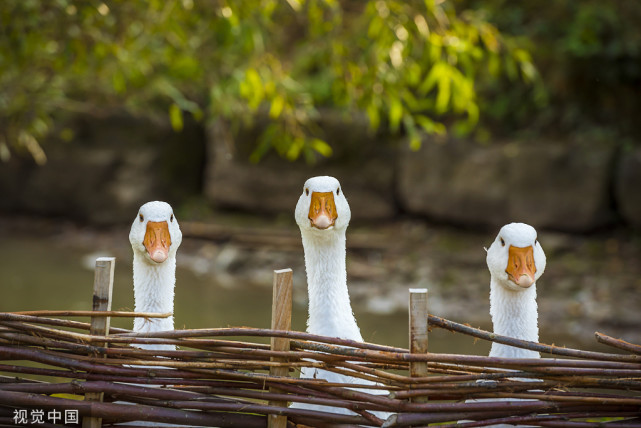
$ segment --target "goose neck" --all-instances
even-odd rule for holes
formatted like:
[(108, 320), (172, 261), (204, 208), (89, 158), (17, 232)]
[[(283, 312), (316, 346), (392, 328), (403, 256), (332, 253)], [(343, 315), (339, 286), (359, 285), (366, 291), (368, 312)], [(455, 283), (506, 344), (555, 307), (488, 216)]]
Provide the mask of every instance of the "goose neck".
[[(175, 270), (176, 264), (175, 257), (171, 256), (164, 262), (160, 264), (153, 264), (140, 255), (134, 254), (133, 270), (134, 286), (135, 312), (173, 313), (174, 305)], [(173, 316), (168, 318), (157, 318), (153, 319), (135, 318), (134, 323), (134, 330), (140, 332), (174, 330)]]
[(346, 268), (345, 230), (332, 233), (315, 233), (302, 235), (308, 286), (309, 308), (308, 331), (312, 333), (363, 341), (352, 311), (347, 285)]
[[(502, 286), (492, 277), (490, 292), (490, 312), (492, 320), (494, 333), (519, 339), (535, 342), (539, 342), (538, 317), (538, 312), (536, 300), (536, 283), (527, 289), (514, 291)], [(526, 350), (505, 345), (493, 343), (490, 356), (495, 356), (515, 358), (534, 358), (539, 357), (538, 352)]]

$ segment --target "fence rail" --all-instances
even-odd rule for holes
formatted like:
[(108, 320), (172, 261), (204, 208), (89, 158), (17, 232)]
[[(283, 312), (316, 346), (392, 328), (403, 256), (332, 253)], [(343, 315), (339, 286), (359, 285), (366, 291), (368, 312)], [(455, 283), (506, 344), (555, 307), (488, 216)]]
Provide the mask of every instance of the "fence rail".
[[(288, 330), (291, 313), (291, 270), (276, 272), (272, 329), (245, 328), (220, 328), (141, 333), (107, 326), (111, 312), (87, 311), (39, 311), (0, 314), (0, 426), (16, 426), (15, 415), (19, 409), (53, 411), (75, 410), (88, 426), (125, 426), (133, 420), (196, 426), (238, 427), (355, 426), (414, 427), (437, 423), (444, 426), (469, 427), (503, 424), (523, 424), (550, 427), (641, 427), (641, 347), (597, 332), (596, 340), (612, 347), (613, 353), (564, 348), (503, 337), (427, 314), (427, 293), (416, 289), (412, 298), (410, 349), (358, 342)], [(512, 359), (481, 356), (432, 353), (427, 351), (426, 320), (431, 328), (442, 328), (483, 339), (534, 350), (553, 356), (536, 359)], [(353, 383), (329, 383), (323, 380), (297, 378), (301, 367), (315, 367), (352, 377)], [(292, 401), (349, 409), (350, 415), (287, 407)], [(177, 344), (178, 350), (151, 351), (135, 347), (144, 344)], [(92, 324), (59, 318), (92, 315)], [(142, 314), (117, 312), (118, 316), (164, 317), (168, 314)], [(375, 412), (391, 412), (386, 421), (379, 418)], [(54, 426), (78, 426), (60, 421)], [(271, 344), (257, 343), (270, 337)], [(108, 327), (96, 331), (96, 324)]]

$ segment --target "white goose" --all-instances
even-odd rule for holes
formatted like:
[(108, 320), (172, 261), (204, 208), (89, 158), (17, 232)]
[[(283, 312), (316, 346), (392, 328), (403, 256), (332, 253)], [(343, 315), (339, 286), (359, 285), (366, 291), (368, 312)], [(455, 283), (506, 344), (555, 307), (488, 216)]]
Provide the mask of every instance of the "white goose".
[[(502, 227), (495, 240), (487, 251), (486, 261), (491, 274), (490, 293), (490, 312), (492, 319), (494, 333), (524, 340), (538, 342), (539, 338), (537, 305), (536, 300), (536, 282), (544, 272), (546, 265), (546, 256), (537, 238), (537, 232), (533, 227), (522, 223), (512, 223)], [(490, 353), (491, 357), (525, 358), (539, 358), (539, 352), (493, 343)]]
[[(165, 202), (153, 201), (142, 205), (132, 225), (129, 237), (134, 254), (133, 265), (133, 273), (135, 308), (135, 312), (144, 312), (173, 313), (174, 307), (174, 295), (176, 260), (176, 252), (182, 241), (182, 233), (175, 217), (171, 206)], [(152, 319), (134, 318), (134, 332), (149, 332), (173, 330), (174, 326), (173, 316), (166, 318), (158, 318)], [(175, 345), (141, 345), (140, 348), (158, 350), (175, 350)]]
[[(135, 311), (140, 312), (173, 313), (174, 307), (174, 296), (176, 261), (177, 250), (182, 241), (182, 234), (172, 208), (169, 204), (159, 201), (152, 201), (141, 206), (137, 215), (132, 224), (129, 237), (134, 256), (133, 261), (133, 272)], [(166, 318), (135, 318), (133, 331), (142, 333), (174, 330), (174, 323), (173, 316)], [(178, 426), (159, 422), (132, 421), (128, 425), (137, 426), (151, 426), (155, 427)], [(175, 345), (135, 345), (140, 348), (150, 350), (175, 350)], [(148, 366), (148, 368), (161, 369), (157, 366)], [(117, 402), (123, 404), (134, 404), (126, 402)]]
[[(346, 262), (346, 232), (351, 216), (351, 211), (338, 180), (328, 175), (307, 179), (295, 210), (296, 221), (301, 231), (302, 241), (304, 249), (309, 301), (309, 313), (306, 330), (310, 333), (358, 341), (362, 341), (361, 333), (353, 314), (347, 287)], [(314, 368), (302, 368), (301, 378), (325, 379), (329, 382), (367, 384), (371, 382)], [(308, 404), (294, 403), (292, 407), (346, 414), (355, 414), (347, 409)], [(387, 391), (365, 390), (363, 392), (387, 395)], [(385, 418), (389, 415), (375, 412), (380, 417)]]
[[(538, 342), (538, 315), (536, 299), (536, 282), (544, 272), (546, 265), (546, 258), (542, 248), (538, 241), (536, 229), (524, 223), (511, 223), (502, 227), (493, 243), (487, 251), (486, 261), (491, 275), (490, 290), (490, 312), (492, 319), (494, 333), (519, 339)], [(490, 357), (521, 358), (540, 358), (538, 352), (492, 342)], [(499, 401), (529, 401), (527, 400), (501, 398), (469, 399), (465, 403)], [(507, 424), (489, 425), (494, 428), (506, 428), (516, 426)], [(513, 380), (536, 381), (532, 379), (517, 379)], [(528, 425), (515, 425), (519, 427), (528, 427)], [(477, 381), (493, 383), (496, 381)], [(459, 423), (472, 421), (464, 420)]]
[(338, 181), (334, 177), (322, 176), (308, 179), (296, 207), (295, 216), (300, 229), (304, 249), (309, 299), (309, 317), (307, 323), (309, 333), (362, 341), (362, 337), (353, 314), (347, 287), (346, 274), (346, 232), (351, 216), (351, 211)]

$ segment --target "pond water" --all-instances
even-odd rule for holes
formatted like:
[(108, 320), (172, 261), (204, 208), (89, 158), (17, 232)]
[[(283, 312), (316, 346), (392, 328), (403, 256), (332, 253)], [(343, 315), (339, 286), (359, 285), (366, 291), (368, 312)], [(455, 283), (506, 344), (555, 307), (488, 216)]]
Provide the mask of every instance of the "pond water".
[[(0, 249), (0, 259), (2, 263), (2, 283), (3, 297), (0, 303), (0, 311), (49, 310), (91, 310), (93, 273), (90, 264), (93, 256), (77, 249), (64, 247), (55, 241), (24, 237), (20, 238), (12, 237), (4, 241)], [(178, 267), (177, 272), (177, 283), (175, 301), (175, 328), (208, 328), (238, 326), (269, 328), (271, 316), (271, 288), (263, 285), (239, 284), (232, 289), (217, 284), (211, 277), (198, 275), (187, 269)], [(371, 313), (360, 307), (355, 307), (354, 311), (366, 341), (407, 348), (407, 314), (398, 312), (384, 315)], [(481, 340), (475, 344), (473, 340), (464, 336), (435, 330), (431, 337), (430, 348), (433, 352), (487, 353), (490, 347)], [(127, 260), (116, 260), (112, 310), (132, 310), (134, 305), (132, 284), (131, 263)], [(298, 302), (294, 304), (292, 319), (293, 329), (305, 331), (306, 305)], [(124, 318), (112, 318), (112, 326), (130, 328), (132, 320)]]
[[(67, 246), (64, 240), (28, 236), (10, 236), (0, 246), (2, 298), (0, 302), (0, 311), (51, 310), (89, 310), (91, 306), (93, 282), (93, 264), (96, 256), (117, 254), (112, 310), (133, 310), (133, 300), (131, 254), (123, 253), (122, 248), (98, 254), (76, 246)], [(269, 328), (271, 316), (271, 283), (260, 284), (237, 282), (233, 288), (219, 284), (212, 276), (198, 274), (178, 264), (175, 303), (176, 328), (209, 328), (239, 326)], [(407, 330), (407, 312), (400, 310), (388, 314), (374, 313), (364, 305), (355, 304), (354, 311), (365, 340), (370, 342), (402, 347), (408, 347)], [(430, 335), (430, 352), (463, 353), (485, 355), (489, 352), (489, 344), (472, 338), (435, 329)], [(304, 332), (306, 317), (306, 302), (295, 299), (293, 311), (293, 329)], [(557, 345), (573, 346), (584, 345), (577, 342), (575, 337), (556, 334), (554, 338)], [(112, 326), (131, 328), (132, 320), (125, 318), (116, 318), (112, 320)], [(589, 343), (585, 348), (595, 348), (597, 344)], [(304, 283), (295, 287), (305, 287)], [(490, 325), (480, 325), (486, 329)], [(542, 340), (547, 338), (543, 333)]]

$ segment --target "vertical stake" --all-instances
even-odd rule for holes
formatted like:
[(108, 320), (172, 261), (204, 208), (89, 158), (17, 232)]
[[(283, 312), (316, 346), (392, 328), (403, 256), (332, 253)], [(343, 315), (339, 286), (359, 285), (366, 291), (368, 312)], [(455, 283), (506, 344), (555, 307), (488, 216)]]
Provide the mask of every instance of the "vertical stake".
[[(409, 331), (410, 353), (428, 353), (428, 289), (409, 289)], [(424, 377), (428, 375), (428, 362), (410, 362), (410, 377)], [(413, 397), (409, 401), (417, 403), (423, 403), (429, 401), (427, 396)]]
[[(274, 270), (273, 285), (272, 318), (271, 327), (274, 330), (291, 330), (291, 324), (292, 304), (293, 274), (292, 269)], [(290, 340), (286, 338), (271, 337), (271, 350), (276, 351), (290, 351)], [(283, 428), (287, 427), (287, 416), (268, 415), (268, 428)], [(281, 376), (285, 377), (289, 375), (289, 369), (286, 367), (270, 367), (270, 376)], [(285, 401), (270, 401), (269, 404), (275, 406), (287, 407), (288, 403)], [(271, 357), (271, 361), (283, 362), (287, 362), (286, 358)], [(276, 388), (270, 387), (270, 392), (281, 392)]]
[[(114, 275), (115, 261), (115, 257), (102, 257), (96, 259), (92, 311), (110, 311), (111, 309)], [(91, 317), (90, 335), (106, 336), (109, 333), (110, 317)], [(102, 422), (101, 418), (93, 417), (85, 417), (83, 420), (83, 428), (98, 428), (102, 426)], [(85, 401), (102, 401), (104, 393), (85, 393)], [(96, 346), (108, 346), (103, 342), (93, 344)]]

